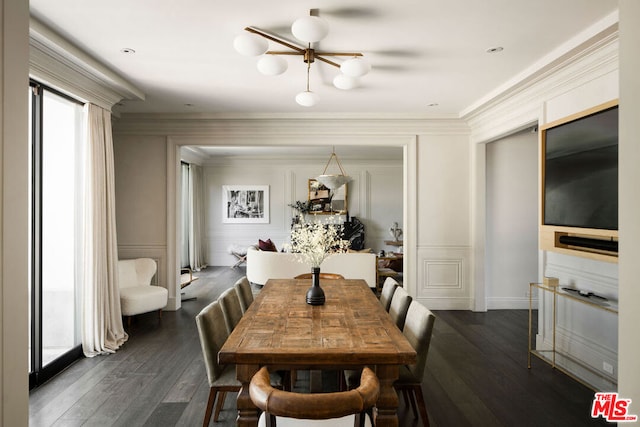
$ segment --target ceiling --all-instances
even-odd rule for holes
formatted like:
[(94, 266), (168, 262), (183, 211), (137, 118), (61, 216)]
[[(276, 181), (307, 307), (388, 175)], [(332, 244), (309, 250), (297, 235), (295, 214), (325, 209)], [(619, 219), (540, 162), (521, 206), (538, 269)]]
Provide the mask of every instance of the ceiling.
[[(617, 10), (617, 0), (448, 0), (397, 0), (390, 2), (363, 0), (326, 0), (319, 2), (284, 0), (266, 5), (265, 1), (159, 0), (30, 0), (31, 15), (136, 86), (146, 99), (124, 100), (113, 109), (117, 113), (222, 113), (226, 114), (265, 113), (366, 113), (455, 117), (514, 77), (525, 75), (546, 56), (585, 29)], [(339, 70), (316, 60), (311, 69), (311, 89), (320, 95), (319, 105), (301, 108), (294, 100), (296, 94), (305, 89), (306, 65), (299, 56), (287, 57), (289, 68), (285, 74), (273, 77), (261, 75), (256, 68), (256, 58), (242, 56), (233, 49), (233, 40), (248, 25), (280, 35), (295, 43), (289, 27), (296, 18), (309, 14), (310, 8), (319, 8), (319, 14), (331, 26), (328, 37), (314, 46), (317, 50), (362, 52), (372, 66), (372, 71), (364, 77), (359, 88), (349, 91), (338, 90), (330, 83)], [(503, 47), (502, 52), (486, 53), (488, 48)], [(121, 53), (124, 48), (136, 50), (133, 54)]]

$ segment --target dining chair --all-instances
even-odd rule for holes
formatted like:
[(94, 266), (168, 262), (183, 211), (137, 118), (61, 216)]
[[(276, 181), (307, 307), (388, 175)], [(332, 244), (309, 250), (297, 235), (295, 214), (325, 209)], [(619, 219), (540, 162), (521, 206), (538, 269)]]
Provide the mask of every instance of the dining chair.
[[(343, 279), (345, 278), (342, 275), (334, 273), (323, 273), (321, 272), (319, 276), (320, 279), (334, 280)], [(311, 279), (312, 277), (312, 273), (305, 273), (297, 275), (293, 278), (295, 279)]]
[(241, 308), (243, 314), (245, 313), (253, 301), (254, 299), (253, 291), (252, 291), (250, 283), (245, 275), (237, 281), (234, 286), (238, 295)]
[(230, 334), (241, 319), (243, 315), (239, 296), (234, 286), (223, 292), (218, 299), (220, 303), (224, 316), (224, 322), (226, 325), (228, 333)]
[(204, 308), (196, 317), (196, 322), (207, 375), (210, 388), (209, 396), (203, 423), (203, 427), (207, 427), (209, 424), (214, 403), (216, 403), (216, 398), (219, 392), (220, 394), (217, 401), (213, 418), (217, 423), (220, 411), (224, 403), (226, 392), (237, 392), (241, 389), (241, 384), (236, 378), (236, 371), (234, 365), (227, 365), (223, 366), (219, 365), (217, 359), (218, 353), (229, 335), (226, 326), (223, 312), (219, 301), (214, 301)]
[(362, 371), (359, 387), (354, 390), (324, 393), (297, 393), (275, 389), (270, 383), (269, 372), (266, 367), (262, 367), (253, 377), (250, 383), (249, 392), (252, 402), (260, 409), (264, 411), (261, 415), (258, 423), (259, 427), (271, 426), (284, 427), (317, 427), (321, 426), (334, 427), (351, 427), (363, 425), (372, 426), (371, 420), (366, 412), (375, 405), (380, 393), (380, 386), (378, 378), (370, 368), (365, 367)]
[(388, 277), (384, 282), (380, 296), (380, 302), (386, 311), (388, 312), (390, 307), (391, 301), (396, 289), (400, 285), (397, 281), (391, 277)]
[(403, 287), (398, 286), (393, 294), (390, 305), (389, 310), (389, 314), (394, 322), (400, 330), (402, 330), (405, 322), (405, 319), (407, 315), (407, 311), (412, 300), (411, 296), (407, 292)]
[(431, 339), (435, 318), (432, 312), (417, 301), (412, 301), (407, 312), (406, 321), (403, 329), (403, 333), (414, 349), (417, 354), (417, 360), (415, 365), (406, 365), (400, 367), (399, 377), (394, 384), (394, 388), (404, 396), (412, 408), (415, 418), (418, 418), (418, 411), (416, 407), (416, 402), (421, 417), (423, 421), (423, 426), (428, 427), (429, 425), (428, 417), (422, 389), (422, 382), (426, 366), (427, 357)]

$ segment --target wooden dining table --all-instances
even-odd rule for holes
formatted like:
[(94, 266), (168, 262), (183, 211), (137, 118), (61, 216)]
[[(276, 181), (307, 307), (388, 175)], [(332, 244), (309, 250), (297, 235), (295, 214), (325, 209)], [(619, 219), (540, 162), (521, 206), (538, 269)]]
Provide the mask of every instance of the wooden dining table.
[(310, 369), (324, 370), (353, 369), (368, 366), (374, 369), (380, 382), (380, 393), (374, 412), (376, 426), (398, 426), (397, 408), (398, 396), (393, 386), (402, 364), (416, 364), (416, 352), (381, 305), (375, 295), (364, 280), (341, 279), (337, 280), (320, 280), (326, 297), (326, 304), (317, 306), (308, 305), (305, 300), (306, 292), (310, 285), (310, 280), (282, 279), (270, 279), (263, 288), (228, 338), (218, 355), (220, 364), (236, 364), (237, 379), (243, 384), (237, 398), (238, 419), (236, 424), (243, 427), (257, 426), (259, 412), (249, 397), (249, 382), (261, 366), (287, 370)]

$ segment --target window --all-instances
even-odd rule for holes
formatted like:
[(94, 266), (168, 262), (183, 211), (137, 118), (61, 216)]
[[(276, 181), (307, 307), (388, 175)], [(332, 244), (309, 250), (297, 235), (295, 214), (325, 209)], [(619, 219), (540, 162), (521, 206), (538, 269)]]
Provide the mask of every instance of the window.
[(32, 202), (30, 212), (31, 231), (30, 264), (30, 388), (42, 383), (81, 355), (79, 310), (80, 304), (79, 286), (81, 275), (79, 258), (82, 247), (82, 169), (83, 161), (82, 142), (83, 106), (78, 102), (32, 81), (30, 85), (30, 104), (31, 177), (30, 194)]

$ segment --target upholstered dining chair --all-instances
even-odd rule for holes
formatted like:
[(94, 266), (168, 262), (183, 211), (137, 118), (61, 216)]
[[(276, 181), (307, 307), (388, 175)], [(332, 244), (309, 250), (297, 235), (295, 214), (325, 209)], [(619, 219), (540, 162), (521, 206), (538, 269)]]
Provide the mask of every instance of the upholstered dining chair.
[(240, 299), (236, 290), (235, 287), (231, 287), (222, 293), (218, 299), (220, 303), (224, 316), (224, 323), (226, 324), (228, 333), (230, 334), (241, 319), (243, 315)]
[(414, 349), (417, 354), (417, 361), (415, 365), (401, 366), (398, 379), (394, 384), (395, 389), (402, 394), (411, 405), (415, 418), (418, 418), (418, 412), (416, 408), (416, 403), (425, 427), (429, 425), (427, 412), (422, 389), (422, 382), (426, 366), (427, 357), (431, 339), (435, 318), (432, 312), (416, 301), (412, 301), (407, 312), (406, 321), (403, 329), (403, 333)]
[(380, 302), (386, 311), (388, 312), (390, 307), (391, 301), (396, 289), (400, 285), (397, 281), (391, 277), (388, 277), (384, 282), (380, 296)]
[(225, 323), (224, 315), (219, 301), (214, 301), (204, 308), (196, 317), (196, 322), (206, 370), (210, 388), (209, 396), (203, 423), (204, 427), (208, 426), (211, 418), (213, 406), (219, 393), (221, 394), (217, 399), (214, 416), (214, 423), (218, 420), (219, 413), (224, 403), (226, 392), (238, 392), (241, 387), (241, 383), (236, 380), (236, 371), (234, 365), (229, 365), (223, 366), (219, 365), (217, 359), (218, 353), (228, 337), (228, 332)]
[[(323, 273), (321, 272), (319, 278), (321, 279), (332, 280), (345, 279), (342, 275), (334, 273)], [(312, 273), (305, 273), (297, 275), (293, 278), (295, 279), (311, 279), (312, 277)]]
[(238, 295), (241, 308), (243, 314), (245, 313), (253, 301), (254, 299), (253, 291), (252, 291), (250, 283), (245, 275), (235, 283), (234, 287)]
[(324, 393), (298, 393), (278, 390), (271, 386), (269, 373), (266, 367), (262, 367), (252, 378), (249, 388), (250, 398), (256, 406), (264, 411), (260, 417), (258, 427), (270, 426), (285, 427), (349, 427), (360, 426), (363, 420), (365, 426), (371, 426), (371, 420), (365, 412), (376, 403), (380, 392), (380, 387), (378, 379), (373, 371), (366, 366), (362, 371), (359, 387), (353, 390), (347, 391)]
[(402, 330), (405, 322), (407, 311), (412, 300), (411, 296), (407, 292), (404, 288), (398, 286), (393, 294), (388, 312), (392, 319), (396, 324), (400, 330)]

